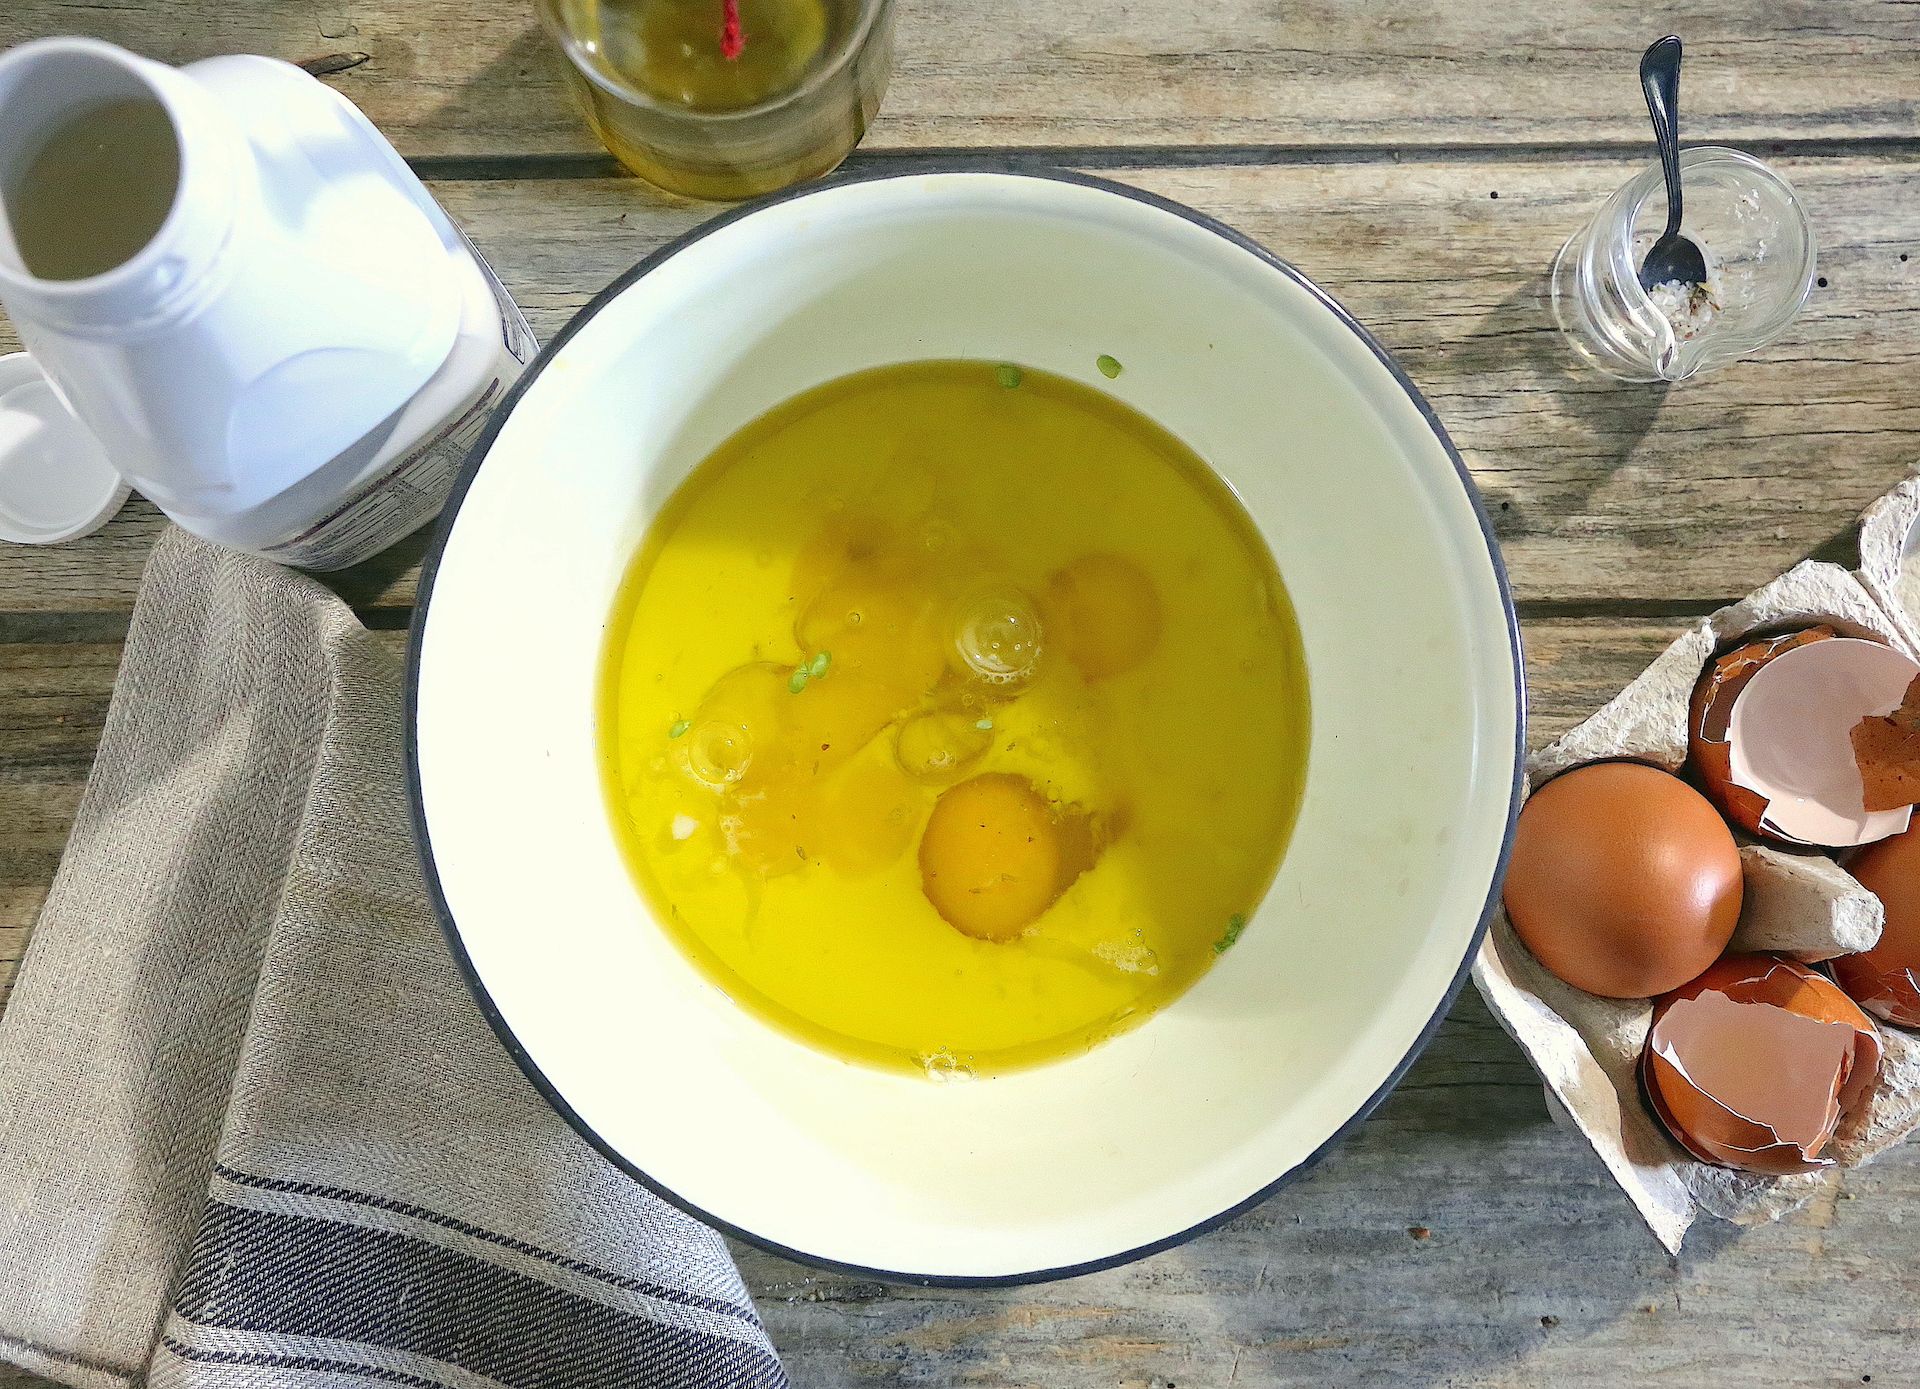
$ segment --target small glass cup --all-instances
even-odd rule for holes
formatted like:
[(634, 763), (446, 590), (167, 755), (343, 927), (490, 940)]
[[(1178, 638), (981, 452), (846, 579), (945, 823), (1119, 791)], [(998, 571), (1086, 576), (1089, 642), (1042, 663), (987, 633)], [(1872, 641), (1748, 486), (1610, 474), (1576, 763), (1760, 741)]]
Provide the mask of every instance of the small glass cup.
[(536, 0), (542, 22), (568, 58), (572, 85), (590, 127), (629, 170), (667, 192), (700, 199), (731, 201), (753, 197), (833, 170), (857, 144), (880, 105), (892, 64), (893, 0)]
[(1709, 271), (1706, 292), (1690, 299), (1671, 289), (1657, 299), (1638, 284), (1637, 267), (1664, 227), (1667, 209), (1661, 167), (1653, 163), (1613, 194), (1559, 252), (1552, 274), (1551, 298), (1554, 315), (1578, 357), (1604, 373), (1629, 382), (1678, 381), (1753, 352), (1782, 333), (1806, 300), (1815, 274), (1815, 241), (1806, 211), (1789, 183), (1761, 162), (1732, 148), (1698, 147), (1680, 152), (1684, 208), (1682, 230), (1702, 251)]

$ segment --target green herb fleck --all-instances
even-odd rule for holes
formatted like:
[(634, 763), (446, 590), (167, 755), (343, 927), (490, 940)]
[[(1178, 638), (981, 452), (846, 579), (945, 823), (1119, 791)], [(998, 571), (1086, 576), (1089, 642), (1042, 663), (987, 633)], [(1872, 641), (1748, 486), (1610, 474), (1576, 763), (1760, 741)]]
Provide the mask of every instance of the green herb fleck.
[(984, 717), (976, 722), (975, 728), (980, 731), (991, 731), (994, 727), (994, 721), (989, 717)]
[(1096, 359), (1096, 364), (1101, 373), (1109, 379), (1117, 378), (1123, 370), (1122, 365), (1114, 356), (1103, 354)]
[(690, 720), (682, 719), (672, 724), (668, 731), (668, 738), (676, 739), (682, 736), (691, 728)]
[(819, 679), (826, 675), (831, 662), (830, 652), (822, 651), (817, 654), (806, 668), (808, 676), (813, 679)]
[(1020, 368), (1010, 363), (1001, 363), (995, 367), (996, 378), (1000, 386), (1009, 390), (1017, 388), (1023, 380), (1023, 374)]
[(1245, 928), (1246, 920), (1244, 914), (1235, 913), (1229, 918), (1226, 930), (1212, 945), (1214, 955), (1220, 955), (1233, 946)]
[(788, 681), (788, 688), (791, 693), (797, 694), (804, 690), (810, 678), (807, 668), (803, 666), (794, 670)]

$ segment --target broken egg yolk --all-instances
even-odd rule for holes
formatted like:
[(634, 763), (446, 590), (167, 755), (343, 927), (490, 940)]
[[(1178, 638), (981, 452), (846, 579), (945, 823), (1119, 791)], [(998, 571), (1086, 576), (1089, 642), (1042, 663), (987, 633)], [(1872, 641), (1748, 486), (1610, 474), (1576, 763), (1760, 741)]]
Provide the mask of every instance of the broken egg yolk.
[(1089, 682), (1106, 679), (1141, 666), (1159, 643), (1162, 619), (1160, 598), (1150, 577), (1137, 563), (1119, 555), (1100, 553), (1081, 556), (1052, 573), (1047, 584), (1048, 607), (1056, 617), (1062, 649)]
[(631, 565), (610, 619), (597, 728), (613, 833), (646, 906), (646, 929), (659, 929), (736, 1005), (830, 1055), (933, 1075), (988, 1075), (1073, 1054), (1149, 1017), (1220, 960), (1276, 870), (1304, 785), (1308, 724), (1300, 638), (1269, 555), (1230, 493), (1177, 441), (1099, 392), (1030, 370), (1008, 385), (991, 363), (919, 363), (862, 373), (795, 399), (724, 442), (668, 500)]
[(949, 788), (937, 800), (920, 843), (919, 862), (924, 892), (944, 920), (970, 937), (992, 941), (1010, 940), (1039, 918), (1061, 892), (1063, 838), (1049, 803), (1024, 777), (1007, 773), (986, 773)]

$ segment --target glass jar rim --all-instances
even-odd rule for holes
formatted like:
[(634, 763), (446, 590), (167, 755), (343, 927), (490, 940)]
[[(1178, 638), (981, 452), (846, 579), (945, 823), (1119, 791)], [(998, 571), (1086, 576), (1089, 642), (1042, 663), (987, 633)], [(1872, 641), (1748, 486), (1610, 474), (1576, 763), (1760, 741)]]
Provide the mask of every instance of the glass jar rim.
[(700, 111), (662, 101), (610, 71), (587, 49), (559, 14), (560, 0), (537, 0), (536, 8), (543, 27), (581, 76), (620, 100), (677, 119), (694, 119), (706, 124), (753, 120), (807, 99), (840, 72), (864, 48), (875, 27), (892, 8), (895, 0), (858, 0), (859, 17), (826, 61), (819, 65), (796, 87), (754, 105), (719, 111)]
[[(1784, 176), (1756, 157), (1744, 151), (1722, 146), (1702, 145), (1683, 148), (1679, 153), (1683, 187), (1689, 170), (1721, 164), (1732, 164), (1743, 168), (1771, 185), (1804, 216), (1804, 208), (1796, 191)], [(1654, 194), (1664, 194), (1664, 175), (1658, 159), (1648, 164), (1625, 185), (1623, 191), (1634, 190), (1628, 209), (1628, 224), (1632, 225)]]
[[(1803, 243), (1800, 270), (1801, 289), (1791, 305), (1779, 313), (1783, 323), (1767, 332), (1730, 332), (1725, 338), (1698, 341), (1698, 355), (1705, 356), (1709, 348), (1718, 348), (1716, 356), (1739, 357), (1770, 342), (1805, 302), (1812, 286), (1816, 265), (1817, 246), (1810, 218), (1796, 190), (1786, 178), (1764, 162), (1744, 151), (1718, 145), (1699, 145), (1679, 151), (1683, 186), (1690, 171), (1724, 165), (1737, 167), (1770, 187), (1798, 217)], [(1628, 314), (1653, 326), (1655, 342), (1668, 342), (1676, 353), (1694, 344), (1673, 341), (1673, 329), (1638, 280), (1639, 266), (1634, 262), (1632, 230), (1651, 199), (1664, 193), (1664, 174), (1657, 159), (1633, 176), (1615, 195), (1625, 235), (1617, 236), (1608, 252), (1613, 272), (1628, 299)], [(1683, 378), (1699, 368), (1695, 365), (1680, 374)]]

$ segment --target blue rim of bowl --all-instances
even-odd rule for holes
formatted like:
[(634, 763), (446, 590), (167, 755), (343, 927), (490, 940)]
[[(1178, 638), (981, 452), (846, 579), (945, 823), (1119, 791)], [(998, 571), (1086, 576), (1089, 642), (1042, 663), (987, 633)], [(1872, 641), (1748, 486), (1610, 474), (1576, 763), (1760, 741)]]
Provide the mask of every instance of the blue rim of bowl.
[[(979, 159), (931, 162), (911, 168), (846, 172), (741, 205), (683, 234), (635, 264), (575, 313), (505, 394), (464, 460), (422, 561), (406, 662), (403, 721), (410, 816), (428, 893), (454, 961), (495, 1035), (541, 1096), (578, 1134), (610, 1162), (655, 1195), (710, 1227), (774, 1255), (830, 1272), (916, 1287), (989, 1288), (1043, 1283), (1115, 1268), (1184, 1244), (1250, 1210), (1316, 1165), (1380, 1105), (1430, 1043), (1469, 976), (1493, 915), (1511, 854), (1524, 777), (1527, 713), (1524, 659), (1516, 609), (1492, 523), (1464, 461), (1430, 404), (1387, 349), (1330, 295), (1297, 269), (1246, 235), (1179, 203), (1118, 182), (1068, 170), (1024, 171), (1009, 161)], [(859, 184), (900, 179), (975, 174), (1078, 185), (1136, 201), (1185, 220), (1246, 251), (1310, 294), (1369, 349), (1414, 404), (1450, 461), (1478, 523), (1499, 592), (1512, 664), (1515, 734), (1508, 814), (1485, 902), (1462, 960), (1433, 1014), (1382, 1084), (1313, 1152), (1244, 1199), (1192, 1226), (1122, 1252), (1074, 1264), (1009, 1274), (973, 1275), (925, 1274), (846, 1263), (787, 1246), (710, 1213), (656, 1180), (617, 1150), (580, 1116), (534, 1062), (500, 1013), (467, 952), (439, 881), (424, 810), (416, 730), (421, 649), (440, 560), (465, 498), (507, 417), (562, 347), (611, 300), (682, 250), (761, 209)]]

